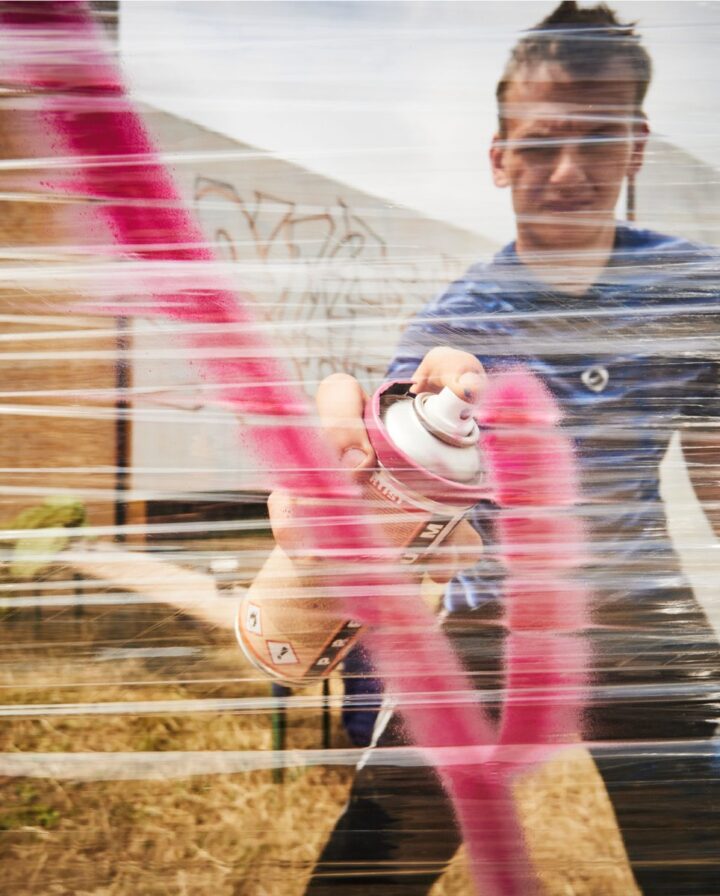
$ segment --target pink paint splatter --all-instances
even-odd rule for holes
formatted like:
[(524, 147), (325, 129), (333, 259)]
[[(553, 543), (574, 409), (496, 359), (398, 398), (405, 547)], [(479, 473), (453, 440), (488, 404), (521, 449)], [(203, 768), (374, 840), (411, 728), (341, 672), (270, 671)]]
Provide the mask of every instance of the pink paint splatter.
[[(473, 691), (458, 661), (412, 584), (383, 561), (383, 535), (364, 521), (359, 495), (318, 436), (305, 400), (254, 325), (247, 296), (238, 295), (212, 272), (213, 254), (186, 208), (124, 91), (120, 77), (84, 4), (72, 2), (17, 3), (2, 6), (0, 24), (14, 36), (17, 52), (6, 68), (13, 80), (37, 92), (41, 127), (76, 164), (71, 171), (46, 176), (48, 188), (92, 199), (92, 214), (109, 226), (121, 256), (154, 264), (138, 309), (188, 324), (184, 343), (204, 356), (197, 363), (207, 380), (218, 385), (218, 398), (241, 413), (261, 413), (267, 420), (243, 435), (266, 461), (273, 486), (332, 500), (331, 515), (321, 501), (305, 517), (318, 552), (338, 550), (363, 558), (350, 578), (336, 583), (350, 615), (375, 627), (369, 643), (378, 669), (405, 718), (412, 737), (436, 767), (455, 806), (476, 881), (484, 896), (527, 896), (535, 887), (509, 790), (510, 772), (536, 753), (509, 748), (514, 745), (551, 745), (572, 739), (579, 727), (584, 669), (583, 645), (572, 632), (584, 622), (584, 590), (565, 581), (582, 552), (568, 565), (564, 539), (580, 540), (581, 530), (568, 513), (557, 518), (557, 506), (570, 507), (576, 496), (571, 447), (554, 428), (560, 416), (554, 403), (534, 379), (518, 371), (491, 382), (484, 421), (497, 428), (484, 440), (501, 505), (508, 507), (501, 523), (508, 567), (508, 622), (512, 630), (508, 653), (508, 694), (500, 736), (478, 708), (462, 701)], [(197, 270), (192, 288), (187, 285), (193, 266)]]
[[(588, 591), (574, 576), (585, 559), (585, 529), (573, 509), (579, 498), (576, 468), (571, 440), (557, 428), (561, 416), (556, 402), (539, 381), (520, 369), (491, 379), (483, 408), (483, 422), (493, 428), (482, 443), (494, 476), (497, 501), (501, 506), (497, 528), (503, 559), (508, 571), (504, 589), (507, 624), (511, 632), (506, 657), (508, 699), (504, 707), (498, 751), (502, 755), (502, 744), (555, 745), (579, 740), (586, 694), (588, 654), (586, 642), (578, 633), (588, 624)], [(543, 752), (535, 750), (531, 753), (536, 760)]]

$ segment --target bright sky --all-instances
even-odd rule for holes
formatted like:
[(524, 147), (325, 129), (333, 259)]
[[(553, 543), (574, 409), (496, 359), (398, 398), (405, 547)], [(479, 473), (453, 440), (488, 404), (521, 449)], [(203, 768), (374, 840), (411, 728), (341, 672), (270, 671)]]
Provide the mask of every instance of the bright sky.
[[(485, 156), (495, 123), (494, 86), (517, 32), (547, 15), (556, 2), (414, 2), (245, 2), (124, 0), (121, 4), (121, 44), (125, 68), (137, 97), (231, 137), (271, 151), (354, 186), (475, 231), (499, 243), (513, 236), (509, 198), (491, 185)], [(654, 130), (716, 168), (720, 160), (720, 67), (716, 61), (720, 39), (720, 2), (611, 2), (623, 19), (637, 20), (655, 62), (656, 75), (647, 106)]]

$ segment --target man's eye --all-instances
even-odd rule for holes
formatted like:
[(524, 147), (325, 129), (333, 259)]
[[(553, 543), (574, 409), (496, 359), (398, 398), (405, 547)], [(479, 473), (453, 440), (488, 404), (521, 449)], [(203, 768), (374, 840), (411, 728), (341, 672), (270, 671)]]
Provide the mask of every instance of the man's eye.
[(553, 155), (557, 150), (557, 144), (550, 141), (527, 141), (519, 144), (517, 151), (525, 156), (535, 158), (547, 158)]
[(588, 140), (583, 146), (582, 148), (585, 153), (595, 155), (601, 155), (607, 152), (608, 150), (613, 148), (613, 144), (608, 144), (608, 141), (598, 140)]
[(603, 133), (601, 134), (596, 134), (585, 137), (582, 142), (583, 149), (601, 152), (611, 150), (620, 143), (624, 143), (625, 139), (624, 135), (619, 135), (611, 133)]

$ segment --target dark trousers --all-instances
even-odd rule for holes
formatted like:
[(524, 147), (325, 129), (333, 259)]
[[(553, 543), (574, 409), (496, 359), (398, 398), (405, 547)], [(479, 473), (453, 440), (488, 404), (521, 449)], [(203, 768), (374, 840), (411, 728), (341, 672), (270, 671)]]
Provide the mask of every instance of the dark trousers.
[[(585, 722), (587, 740), (604, 742), (592, 753), (611, 800), (637, 882), (646, 896), (718, 896), (720, 892), (720, 744), (712, 740), (720, 715), (720, 649), (705, 616), (688, 589), (677, 589), (634, 597), (606, 595), (598, 603), (595, 625), (585, 633), (592, 644), (592, 689)], [(357, 774), (348, 803), (316, 865), (306, 896), (368, 896), (424, 896), (444, 870), (460, 843), (451, 806), (432, 768), (372, 764), (364, 766)], [(486, 605), (475, 611), (452, 617), (446, 629), (479, 689), (498, 685), (504, 633), (497, 605)], [(394, 716), (377, 742), (380, 747), (406, 743), (401, 720)]]

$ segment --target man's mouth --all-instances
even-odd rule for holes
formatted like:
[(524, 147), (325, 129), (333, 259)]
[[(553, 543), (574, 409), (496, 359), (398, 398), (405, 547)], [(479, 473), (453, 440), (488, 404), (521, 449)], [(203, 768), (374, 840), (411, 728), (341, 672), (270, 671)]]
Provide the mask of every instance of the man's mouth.
[(560, 213), (567, 214), (573, 213), (590, 215), (595, 211), (590, 201), (579, 200), (576, 198), (567, 198), (569, 199), (554, 200), (542, 203), (540, 207), (539, 211), (551, 214), (556, 214)]

